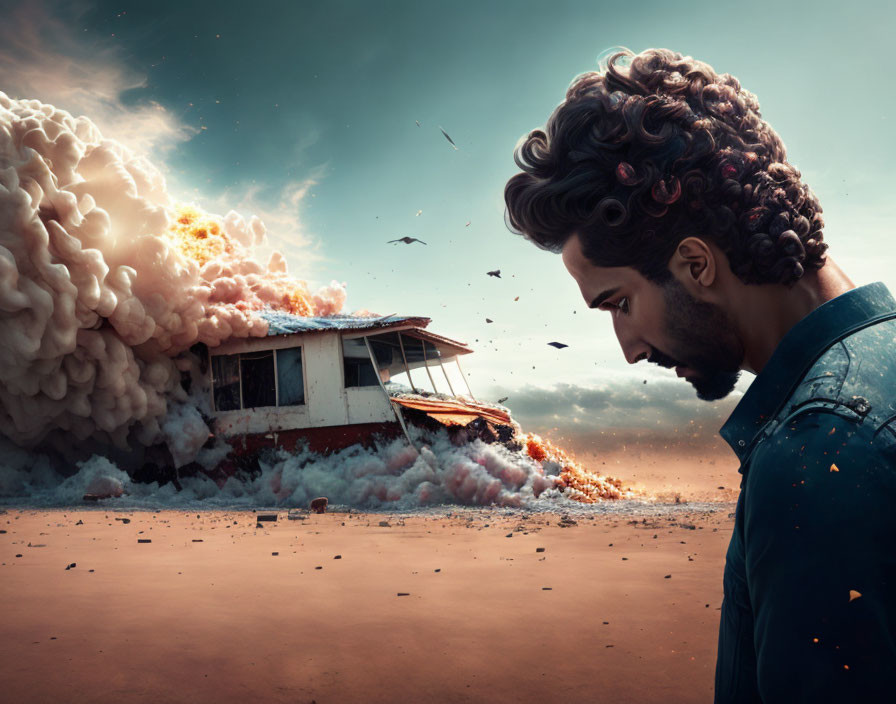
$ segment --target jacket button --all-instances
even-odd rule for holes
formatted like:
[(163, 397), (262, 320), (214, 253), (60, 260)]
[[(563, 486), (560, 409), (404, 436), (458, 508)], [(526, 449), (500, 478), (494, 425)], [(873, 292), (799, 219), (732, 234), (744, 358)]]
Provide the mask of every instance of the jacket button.
[(745, 442), (744, 440), (740, 440), (739, 439), (738, 444), (740, 447), (744, 447), (745, 446)]

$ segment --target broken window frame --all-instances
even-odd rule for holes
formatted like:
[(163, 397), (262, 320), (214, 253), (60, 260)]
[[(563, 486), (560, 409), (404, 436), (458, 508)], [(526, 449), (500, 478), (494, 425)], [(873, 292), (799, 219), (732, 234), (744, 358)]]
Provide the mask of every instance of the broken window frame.
[[(278, 348), (274, 350), (276, 397), (277, 407), (282, 408), (286, 408), (306, 405), (306, 400), (304, 372), (305, 367), (304, 350), (303, 344), (298, 346)], [(301, 401), (297, 403), (284, 403), (281, 398), (280, 387), (280, 354), (298, 350), (298, 355), (299, 373), (292, 376), (300, 377), (301, 395)]]
[[(405, 330), (398, 333), (401, 338), (406, 338), (408, 341), (413, 340), (413, 345), (404, 344), (404, 348), (412, 357), (419, 355), (421, 359), (411, 359), (410, 363), (406, 363), (409, 370), (411, 364), (418, 363), (417, 368), (421, 366), (426, 370), (431, 386), (432, 392), (436, 394), (440, 393), (432, 375), (427, 359), (426, 347), (427, 341), (423, 338), (412, 334), (408, 334)], [(423, 365), (419, 365), (420, 361)]]
[(470, 398), (475, 401), (475, 397), (472, 392), (471, 388), (464, 373), (459, 360), (460, 355), (455, 355), (454, 360), (455, 362), (469, 394)]
[[(212, 372), (211, 376), (212, 386), (212, 406), (215, 412), (219, 413), (260, 408), (286, 408), (302, 406), (306, 405), (306, 386), (304, 376), (305, 361), (304, 352), (304, 345), (296, 345), (291, 347), (275, 348), (265, 348), (242, 353), (209, 355), (209, 362)], [(274, 406), (246, 406), (244, 397), (243, 370), (243, 356), (264, 354), (271, 353), (273, 361), (274, 399)], [(278, 352), (288, 349), (299, 349), (300, 361), (302, 369), (302, 403), (281, 405), (280, 400), (278, 359)], [(215, 358), (235, 358), (238, 370), (239, 392), (239, 408), (219, 409), (217, 401), (216, 392), (219, 388), (215, 382)]]
[(381, 390), (389, 403), (391, 408), (403, 431), (411, 447), (417, 448), (410, 435), (406, 425), (401, 411), (392, 400), (386, 388), (381, 375), (378, 362), (376, 358), (371, 343), (366, 335), (363, 339), (368, 351), (370, 362), (374, 369)]
[[(210, 361), (209, 368), (211, 373), (212, 389), (212, 405), (216, 412), (226, 412), (242, 409), (242, 386), (240, 368), (239, 354), (233, 354), (231, 355), (210, 355)], [(236, 408), (219, 409), (219, 394), (223, 395), (228, 388), (236, 385), (236, 398), (231, 400), (236, 400)], [(223, 374), (217, 374), (225, 364), (235, 363), (236, 379), (225, 384), (220, 384), (216, 383), (216, 378), (227, 377)], [(232, 389), (228, 393), (232, 396)], [(232, 371), (229, 376), (233, 376)], [(217, 362), (214, 360), (222, 360)]]
[[(254, 408), (269, 408), (277, 406), (277, 393), (276, 364), (274, 350), (268, 349), (261, 349), (240, 354), (240, 373), (242, 393), (241, 404), (243, 410)], [(249, 391), (250, 400), (255, 402), (247, 406), (247, 387)], [(251, 374), (245, 374), (244, 367), (250, 367)], [(252, 377), (247, 383), (246, 376)], [(272, 394), (272, 398), (268, 398), (268, 394)], [(271, 363), (267, 365), (268, 358)]]
[(408, 364), (401, 333), (400, 330), (397, 334), (403, 362), (405, 367), (405, 372), (411, 385), (412, 390), (415, 394), (418, 393), (417, 388), (414, 383), (410, 372), (410, 368)]
[[(367, 388), (378, 385), (381, 381), (378, 366), (371, 364), (368, 352), (369, 345), (365, 337), (350, 337), (341, 336), (341, 343), (340, 347), (342, 359), (343, 389), (358, 388)], [(360, 355), (351, 354), (346, 356), (348, 346), (350, 352), (364, 352)], [(366, 377), (362, 376), (368, 371), (372, 372), (372, 376)], [(371, 383), (362, 383), (363, 379)]]
[[(430, 333), (417, 327), (401, 327), (401, 328), (342, 335), (343, 340), (352, 339), (369, 338), (372, 342), (385, 341), (394, 348), (393, 354), (398, 353), (400, 357), (396, 362), (400, 371), (389, 369), (392, 374), (406, 373), (412, 391), (417, 394), (427, 394), (431, 391), (413, 379), (412, 371), (425, 366), (432, 393), (441, 393), (432, 372), (433, 360), (438, 361), (452, 396), (459, 399), (457, 392), (461, 387), (455, 388), (457, 379), (452, 382), (445, 368), (445, 358), (449, 362), (454, 361), (470, 399), (475, 401), (475, 397), (459, 361), (459, 356), (472, 351), (463, 345)], [(397, 340), (383, 340), (388, 336), (394, 336)], [(377, 372), (381, 371), (377, 365)]]

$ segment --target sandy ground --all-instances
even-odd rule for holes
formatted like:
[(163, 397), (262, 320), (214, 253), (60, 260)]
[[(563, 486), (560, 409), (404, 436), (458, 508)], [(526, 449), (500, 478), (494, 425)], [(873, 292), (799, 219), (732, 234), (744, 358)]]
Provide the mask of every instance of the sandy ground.
[(79, 510), (6, 510), (0, 518), (0, 589), (5, 613), (0, 622), (0, 660), (5, 701), (16, 702), (498, 702), (710, 702), (712, 697), (724, 558), (732, 528), (734, 504), (683, 504), (649, 508), (619, 504), (592, 515), (574, 515), (577, 524), (562, 528), (559, 515), (471, 509), (411, 515), (332, 512), (289, 521), (285, 510), (259, 528), (253, 511), (181, 512), (115, 511), (105, 507)]
[(736, 502), (739, 492), (741, 476), (738, 472), (739, 463), (733, 452), (726, 448), (697, 455), (677, 448), (643, 448), (635, 446), (622, 450), (597, 454), (584, 452), (575, 456), (588, 469), (621, 478), (626, 487), (642, 491), (661, 500), (673, 502), (676, 495), (681, 499), (691, 501), (713, 501)]

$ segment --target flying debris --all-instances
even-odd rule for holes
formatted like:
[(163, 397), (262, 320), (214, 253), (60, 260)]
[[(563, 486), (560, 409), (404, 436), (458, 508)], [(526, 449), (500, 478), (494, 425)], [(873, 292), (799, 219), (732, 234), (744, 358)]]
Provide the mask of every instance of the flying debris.
[(439, 128), (440, 130), (447, 140), (448, 140), (455, 150), (458, 150), (458, 148), (450, 136), (440, 127)]
[(503, 397), (499, 399), (498, 399), (496, 403), (501, 404), (507, 401), (509, 397)]
[(471, 223), (471, 221), (468, 221), (465, 225), (465, 227), (468, 227)]
[(548, 343), (548, 345), (552, 346), (558, 349), (560, 349), (568, 347), (568, 345), (560, 342), (553, 341)]
[(500, 270), (495, 270), (487, 272), (487, 275), (498, 278), (501, 278), (501, 274)]
[(519, 296), (515, 297), (514, 299), (515, 303), (517, 301), (519, 301)]
[(393, 243), (402, 242), (406, 244), (410, 244), (415, 242), (419, 242), (422, 244), (426, 245), (427, 243), (419, 239), (407, 236), (401, 238), (389, 241), (386, 243)]
[(423, 212), (422, 209), (421, 209), (416, 212), (415, 216), (420, 216), (422, 213)]
[(420, 125), (419, 121), (415, 120), (416, 125), (419, 127), (421, 127), (421, 123)]
[(485, 321), (487, 323), (493, 323), (493, 321), (492, 319), (486, 318)]

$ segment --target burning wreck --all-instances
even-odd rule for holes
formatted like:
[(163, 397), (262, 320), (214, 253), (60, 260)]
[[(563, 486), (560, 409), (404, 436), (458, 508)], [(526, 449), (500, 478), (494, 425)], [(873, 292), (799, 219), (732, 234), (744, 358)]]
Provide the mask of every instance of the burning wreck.
[(303, 317), (268, 309), (259, 313), (268, 324), (267, 337), (227, 340), (218, 347), (204, 350), (213, 436), (223, 438), (233, 449), (219, 468), (226, 475), (241, 467), (252, 466), (265, 448), (281, 448), (291, 452), (304, 442), (311, 451), (325, 454), (356, 444), (370, 446), (377, 437), (405, 436), (413, 446), (407, 425), (432, 429), (447, 428), (453, 440), (463, 443), (478, 438), (488, 442), (501, 442), (519, 449), (520, 429), (504, 407), (475, 400), (458, 358), (473, 351), (465, 344), (428, 331), (429, 318), (401, 316), (368, 317), (350, 316)]
[(526, 434), (504, 406), (475, 399), (462, 369), (459, 358), (473, 351), (466, 344), (428, 331), (429, 318), (392, 315), (380, 317), (345, 316), (304, 317), (267, 309), (259, 313), (269, 325), (266, 337), (224, 341), (219, 347), (202, 349), (204, 381), (209, 395), (211, 442), (221, 438), (232, 448), (224, 460), (207, 473), (221, 484), (235, 474), (257, 475), (261, 458), (273, 458), (277, 451), (295, 452), (302, 446), (321, 456), (357, 445), (371, 447), (379, 440), (404, 436), (410, 446), (419, 451), (409, 429), (414, 427), (436, 432), (444, 430), (454, 445), (467, 446), (476, 439), (488, 445), (496, 444), (534, 464), (540, 471), (533, 485), (535, 497), (546, 488), (555, 488), (578, 502), (591, 503), (625, 495), (620, 481), (587, 471), (560, 448), (534, 434)]

